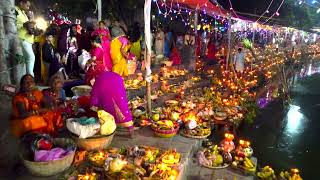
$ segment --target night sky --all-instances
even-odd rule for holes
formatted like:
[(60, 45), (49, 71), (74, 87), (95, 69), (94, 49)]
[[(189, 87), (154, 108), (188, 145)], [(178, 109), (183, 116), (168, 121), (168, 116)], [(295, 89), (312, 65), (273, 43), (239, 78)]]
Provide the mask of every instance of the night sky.
[[(259, 16), (264, 13), (267, 9), (269, 4), (270, 4), (271, 0), (230, 0), (233, 6), (233, 9), (238, 12), (242, 12), (246, 13), (255, 14)], [(271, 12), (264, 15), (270, 17), (273, 13), (275, 13), (281, 2), (281, 0), (274, 0), (269, 10)], [(230, 6), (229, 0), (218, 0), (218, 1), (225, 9), (229, 10)]]

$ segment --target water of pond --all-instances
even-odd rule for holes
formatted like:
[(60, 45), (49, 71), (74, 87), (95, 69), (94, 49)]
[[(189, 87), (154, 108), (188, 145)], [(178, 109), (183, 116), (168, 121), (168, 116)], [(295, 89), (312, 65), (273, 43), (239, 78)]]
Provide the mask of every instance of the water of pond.
[(273, 102), (263, 109), (255, 122), (253, 126), (241, 128), (238, 136), (245, 137), (251, 141), (257, 157), (261, 166), (270, 165), (277, 170), (288, 169), (295, 167), (299, 168), (303, 173), (303, 179), (317, 179), (318, 173), (320, 166), (320, 157), (318, 153), (320, 152), (320, 74), (315, 74), (305, 77), (298, 81), (293, 90), (293, 100), (286, 111), (284, 112), (280, 101)]

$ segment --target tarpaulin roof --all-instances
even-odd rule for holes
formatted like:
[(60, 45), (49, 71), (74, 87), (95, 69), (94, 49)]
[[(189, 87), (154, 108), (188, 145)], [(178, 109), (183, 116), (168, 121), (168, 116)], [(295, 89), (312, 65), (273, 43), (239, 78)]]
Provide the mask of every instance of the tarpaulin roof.
[(228, 12), (218, 6), (215, 5), (208, 0), (171, 0), (171, 2), (176, 3), (187, 5), (189, 7), (193, 9), (196, 9), (204, 11), (209, 15), (214, 15), (219, 16), (228, 17)]

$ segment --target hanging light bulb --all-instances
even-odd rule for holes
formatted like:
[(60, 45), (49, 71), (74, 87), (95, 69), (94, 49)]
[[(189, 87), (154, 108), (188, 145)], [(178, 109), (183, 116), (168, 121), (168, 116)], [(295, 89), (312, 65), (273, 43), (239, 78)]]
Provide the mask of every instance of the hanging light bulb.
[(161, 14), (162, 13), (160, 9), (159, 8), (158, 14)]
[(300, 0), (298, 4), (301, 5), (303, 2), (304, 1)]
[(320, 13), (320, 8), (315, 12)]
[(279, 12), (276, 12), (275, 15), (278, 16), (280, 15)]
[(269, 13), (269, 10), (267, 10), (266, 13)]

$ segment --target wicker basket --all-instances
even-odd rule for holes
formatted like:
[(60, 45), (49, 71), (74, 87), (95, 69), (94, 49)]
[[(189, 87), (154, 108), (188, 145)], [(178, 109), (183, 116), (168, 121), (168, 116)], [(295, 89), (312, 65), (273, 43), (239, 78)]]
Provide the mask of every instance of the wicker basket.
[(78, 138), (76, 135), (72, 134), (72, 137), (76, 143), (78, 148), (89, 151), (94, 150), (99, 150), (106, 149), (111, 143), (113, 139), (115, 132), (111, 133), (113, 134), (107, 135), (99, 135), (91, 137), (84, 139)]
[(178, 133), (179, 129), (179, 124), (176, 122), (174, 122), (175, 126), (175, 128), (171, 130), (162, 130), (152, 126), (151, 127), (153, 130), (155, 135), (159, 137), (165, 138), (169, 138), (173, 137)]
[(92, 89), (93, 88), (87, 85), (79, 85), (81, 86), (76, 86), (71, 88), (72, 92), (73, 92), (74, 96), (79, 96), (77, 97), (84, 96), (90, 96), (90, 94)]
[[(26, 150), (23, 150), (25, 154), (21, 154), (24, 164), (26, 168), (32, 175), (45, 177), (50, 176), (52, 176), (60, 173), (64, 171), (69, 168), (72, 164), (75, 154), (75, 150), (68, 155), (62, 158), (62, 159), (46, 162), (36, 162), (28, 160)], [(75, 142), (70, 139), (61, 138), (57, 138), (53, 140), (55, 145), (57, 146), (64, 147), (71, 144), (75, 147)]]

